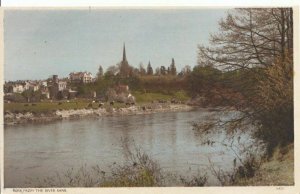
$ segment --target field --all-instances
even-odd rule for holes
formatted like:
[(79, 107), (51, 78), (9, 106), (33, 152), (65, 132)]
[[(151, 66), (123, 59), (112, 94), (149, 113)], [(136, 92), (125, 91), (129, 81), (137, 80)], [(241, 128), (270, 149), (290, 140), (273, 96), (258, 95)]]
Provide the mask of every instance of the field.
[(150, 92), (144, 93), (137, 91), (135, 92), (133, 92), (133, 94), (136, 98), (137, 103), (148, 103), (154, 101), (162, 100), (169, 101), (173, 99), (175, 99), (181, 101), (186, 101), (190, 98), (189, 97), (186, 93), (187, 92), (182, 91), (178, 91), (174, 93), (171, 94), (159, 93)]
[[(46, 101), (34, 103), (4, 103), (4, 111), (19, 112), (24, 112), (43, 113), (47, 113), (52, 112), (58, 110), (81, 109), (88, 108), (99, 108), (99, 103), (94, 102), (93, 104), (92, 100), (85, 99), (75, 99), (77, 100), (63, 101)], [(136, 98), (137, 105), (142, 105), (156, 101), (160, 100), (169, 101), (174, 98), (180, 101), (185, 101), (189, 99), (185, 92), (179, 91), (173, 94), (151, 93), (145, 93), (137, 92), (133, 93)], [(105, 108), (111, 107), (116, 108), (121, 108), (126, 107), (126, 103), (119, 103), (115, 102), (112, 107), (107, 101), (102, 107)]]

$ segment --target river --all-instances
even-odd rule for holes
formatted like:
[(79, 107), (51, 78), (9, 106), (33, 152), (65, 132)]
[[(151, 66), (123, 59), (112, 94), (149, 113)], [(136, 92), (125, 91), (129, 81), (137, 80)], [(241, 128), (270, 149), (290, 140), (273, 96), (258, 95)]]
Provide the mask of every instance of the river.
[[(203, 121), (214, 112), (207, 109), (198, 109), (193, 111), (183, 112), (158, 113), (146, 115), (120, 116), (95, 118), (89, 118), (77, 120), (66, 120), (44, 124), (35, 124), (20, 125), (5, 127), (4, 132), (4, 175), (5, 187), (26, 187), (26, 180), (30, 177), (34, 177), (43, 178), (52, 175), (56, 172), (64, 172), (70, 168), (78, 168), (84, 165), (90, 166), (97, 165), (106, 170), (113, 162), (122, 163), (124, 159), (121, 139), (129, 139), (134, 141), (134, 144), (139, 146), (155, 160), (157, 160), (164, 171), (180, 174), (191, 175), (201, 170), (205, 173), (208, 169), (208, 157), (218, 166), (228, 169), (232, 167), (232, 162), (235, 156), (227, 149), (223, 146), (206, 146), (201, 144), (199, 137), (192, 129), (191, 122), (196, 121)], [(212, 177), (209, 181), (209, 185), (219, 185)], [(231, 115), (222, 114), (222, 117), (230, 117)], [(244, 141), (249, 140), (249, 137), (243, 137)]]

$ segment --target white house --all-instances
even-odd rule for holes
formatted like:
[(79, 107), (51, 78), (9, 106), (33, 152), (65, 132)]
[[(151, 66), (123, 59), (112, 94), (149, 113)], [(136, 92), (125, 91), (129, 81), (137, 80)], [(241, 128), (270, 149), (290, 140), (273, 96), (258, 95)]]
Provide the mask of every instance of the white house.
[(65, 81), (59, 81), (58, 84), (58, 91), (62, 91), (66, 89), (67, 87), (67, 82)]
[(73, 83), (91, 83), (93, 81), (93, 77), (91, 73), (89, 72), (73, 72), (69, 74), (70, 81)]
[(40, 88), (38, 84), (32, 83), (31, 85), (30, 83), (29, 89), (33, 91), (36, 91), (40, 89), (38, 88)]
[(12, 85), (12, 92), (15, 93), (21, 93), (25, 91), (25, 89), (23, 85), (21, 84), (14, 84), (16, 85)]

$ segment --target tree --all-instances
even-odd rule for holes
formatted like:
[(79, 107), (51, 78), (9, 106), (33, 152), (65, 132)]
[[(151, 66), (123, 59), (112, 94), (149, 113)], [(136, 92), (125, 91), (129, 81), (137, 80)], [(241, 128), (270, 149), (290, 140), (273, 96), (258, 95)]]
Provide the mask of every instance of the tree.
[(150, 60), (147, 67), (147, 75), (153, 75), (153, 68), (151, 67)]
[(132, 68), (132, 71), (134, 76), (139, 75), (140, 75), (140, 69), (136, 68)]
[(158, 66), (155, 70), (155, 75), (160, 75), (161, 73), (160, 72), (160, 68)]
[(165, 66), (161, 66), (160, 71), (161, 76), (162, 75), (166, 75), (167, 73)]
[(230, 13), (228, 15), (225, 20), (223, 18), (220, 22), (220, 32), (211, 36), (211, 44), (216, 46), (214, 47), (209, 47), (199, 46), (199, 52), (198, 63), (204, 65), (209, 62), (214, 64), (219, 67), (231, 69), (237, 69), (250, 68), (255, 66), (264, 67), (271, 65), (274, 60), (279, 57), (283, 61), (285, 57), (285, 51), (292, 52), (293, 40), (293, 36), (292, 32), (293, 28), (292, 9), (276, 8), (255, 9), (245, 8), (243, 9), (236, 9)]
[(22, 96), (26, 99), (27, 102), (31, 102), (32, 98), (34, 94), (33, 90), (24, 90), (26, 91), (22, 92)]
[(293, 81), (293, 59), (293, 12), (292, 8), (246, 8), (242, 9), (235, 9), (228, 14), (226, 18), (220, 21), (220, 32), (211, 36), (211, 47), (199, 46), (198, 62), (199, 66), (214, 66), (223, 70), (239, 72), (231, 74), (237, 76), (229, 76), (229, 80), (222, 80), (223, 83), (228, 82), (227, 87), (239, 93), (243, 100), (236, 101), (236, 98), (226, 98), (224, 93), (219, 94), (233, 106), (242, 113), (240, 117), (234, 120), (236, 126), (237, 120), (240, 125), (247, 120), (256, 124), (255, 136), (262, 139), (267, 145), (268, 153), (271, 154), (274, 147), (288, 143), (293, 141)]
[(132, 68), (128, 63), (127, 61), (122, 61), (122, 62), (118, 64), (119, 70), (119, 72), (120, 76), (126, 78), (124, 77), (128, 77), (130, 76), (132, 72)]
[(145, 74), (146, 76), (146, 71), (142, 63), (140, 63), (139, 67), (139, 71), (140, 75), (144, 76)]
[(118, 72), (119, 74), (119, 67), (117, 66), (112, 65), (114, 66), (109, 66), (105, 74), (106, 78), (107, 77), (115, 76)]
[(221, 71), (213, 67), (209, 66), (201, 67), (203, 66), (195, 66), (193, 70), (189, 76), (187, 78), (189, 84), (190, 82), (189, 87), (190, 93), (195, 94), (197, 93), (206, 96), (204, 95), (209, 95), (210, 90), (216, 88), (216, 83), (217, 85), (220, 80), (221, 75)]
[(170, 66), (170, 70), (169, 70), (171, 75), (176, 75), (177, 73), (176, 69), (175, 62), (174, 58), (172, 58), (172, 62)]
[(290, 56), (286, 55), (283, 62), (279, 59), (273, 63), (274, 65), (267, 67), (264, 71), (264, 78), (260, 79), (257, 88), (257, 99), (253, 105), (259, 106), (261, 112), (254, 115), (258, 121), (259, 119), (264, 127), (265, 128), (261, 128), (259, 132), (260, 137), (265, 140), (269, 143), (269, 152), (271, 152), (274, 147), (278, 145), (285, 145), (286, 143), (293, 142), (294, 138), (294, 119), (293, 96), (293, 65), (292, 60)]
[(187, 75), (191, 73), (192, 71), (191, 72), (191, 67), (188, 65), (187, 65), (182, 69), (181, 73), (182, 71), (183, 75)]
[(100, 65), (98, 70), (97, 77), (99, 79), (103, 77), (103, 69), (101, 65)]

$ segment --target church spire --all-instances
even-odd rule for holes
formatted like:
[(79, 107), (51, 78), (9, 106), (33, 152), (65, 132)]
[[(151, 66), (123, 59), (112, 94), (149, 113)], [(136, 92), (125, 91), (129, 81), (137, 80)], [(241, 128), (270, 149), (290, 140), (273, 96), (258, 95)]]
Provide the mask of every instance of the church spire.
[(124, 42), (123, 49), (123, 61), (127, 61), (126, 57), (126, 53), (125, 44)]

